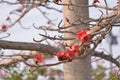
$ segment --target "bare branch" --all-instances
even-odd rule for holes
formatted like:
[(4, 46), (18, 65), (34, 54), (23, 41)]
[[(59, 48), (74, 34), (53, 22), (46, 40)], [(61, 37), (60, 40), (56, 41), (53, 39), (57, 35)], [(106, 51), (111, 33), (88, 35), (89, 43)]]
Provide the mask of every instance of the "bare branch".
[(34, 55), (36, 55), (36, 53), (34, 53), (30, 52), (32, 53), (27, 53), (23, 55), (17, 55), (13, 56), (10, 58), (1, 60), (0, 63), (0, 67), (6, 67), (12, 65), (10, 64), (15, 64), (15, 63), (24, 61), (30, 58)]
[(85, 8), (92, 7), (99, 8), (107, 10), (118, 10), (114, 8), (110, 8), (107, 6), (103, 6), (94, 4), (90, 5), (80, 5), (68, 4), (58, 4), (56, 5), (68, 6), (73, 6)]
[(0, 48), (8, 49), (21, 50), (29, 50), (40, 51), (40, 52), (53, 54), (55, 52), (60, 51), (58, 49), (52, 46), (50, 46), (43, 44), (38, 43), (40, 44), (36, 43), (32, 43), (24, 42), (18, 42), (8, 41), (0, 40)]
[(116, 61), (118, 60), (109, 55), (107, 55), (102, 52), (100, 52), (94, 51), (93, 54), (93, 56), (99, 57), (103, 59), (107, 60), (113, 63), (120, 68), (120, 62), (118, 61)]

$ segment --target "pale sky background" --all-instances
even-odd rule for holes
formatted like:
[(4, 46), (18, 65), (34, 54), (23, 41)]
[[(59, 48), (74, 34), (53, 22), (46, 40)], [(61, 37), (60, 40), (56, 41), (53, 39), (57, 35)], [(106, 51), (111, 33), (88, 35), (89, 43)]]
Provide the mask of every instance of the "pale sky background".
[[(0, 37), (4, 36), (7, 34), (5, 33), (10, 33), (11, 35), (10, 37), (3, 39), (6, 40), (12, 41), (29, 42), (33, 42), (33, 38), (38, 39), (42, 38), (37, 34), (41, 33), (45, 33), (43, 31), (34, 29), (32, 26), (34, 22), (37, 26), (42, 25), (48, 25), (46, 24), (48, 20), (45, 19), (38, 10), (34, 9), (28, 13), (22, 20), (23, 24), (26, 28), (31, 28), (29, 29), (24, 29), (19, 26), (19, 24), (17, 24), (11, 28), (6, 32), (0, 33)], [(8, 14), (11, 13), (9, 12), (16, 9), (21, 6), (19, 5), (12, 6), (14, 5), (9, 6), (6, 4), (0, 4), (0, 24), (1, 26), (4, 22), (5, 23), (7, 24), (8, 22), (4, 20), (8, 17), (6, 16), (10, 16), (13, 22), (16, 18), (18, 18), (17, 14), (16, 17), (13, 13), (13, 15)], [(58, 12), (52, 11), (54, 10), (48, 10), (43, 8), (40, 10), (50, 11), (47, 13), (49, 13), (48, 17), (52, 20), (57, 20), (55, 21), (53, 22), (55, 23), (59, 22), (62, 18), (62, 14)], [(119, 44), (117, 45), (113, 45), (113, 56), (116, 57), (118, 55), (120, 55), (119, 51), (120, 49), (120, 37), (119, 33), (120, 33), (120, 28), (114, 28), (113, 31), (114, 35), (115, 35), (119, 36), (118, 40), (119, 42)], [(97, 8), (91, 8), (89, 9), (90, 13), (90, 17), (95, 18), (99, 18), (99, 17), (101, 14)], [(100, 48), (103, 48), (109, 52), (109, 41), (103, 40), (103, 42), (101, 43), (97, 49), (100, 50), (102, 49)], [(109, 7), (115, 6), (117, 1), (118, 0), (107, 0)], [(16, 49), (15, 51), (11, 50), (5, 50), (5, 53), (10, 54), (13, 52), (16, 52)], [(54, 5), (50, 5), (50, 6), (54, 6), (55, 8), (62, 9), (62, 7), (59, 7)], [(100, 5), (105, 3), (104, 2), (104, 0), (100, 0)], [(92, 4), (92, 0), (89, 0), (89, 4)], [(51, 32), (48, 34), (52, 35), (56, 34)], [(16, 1), (14, 0), (6, 0), (9, 1)], [(56, 25), (58, 24), (54, 25), (52, 26), (58, 26)]]

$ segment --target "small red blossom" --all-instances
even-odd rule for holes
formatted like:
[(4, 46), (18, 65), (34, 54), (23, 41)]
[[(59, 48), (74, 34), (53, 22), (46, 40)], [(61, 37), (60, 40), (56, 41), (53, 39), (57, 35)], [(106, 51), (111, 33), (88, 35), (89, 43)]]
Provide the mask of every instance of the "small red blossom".
[(78, 31), (77, 34), (77, 38), (80, 40), (85, 43), (89, 43), (90, 42), (91, 34), (87, 34), (88, 31), (86, 30), (80, 30), (82, 31)]
[(100, 3), (100, 1), (98, 0), (93, 0), (93, 3)]
[(51, 24), (52, 22), (53, 21), (49, 20), (48, 19), (47, 24)]
[(8, 28), (9, 27), (5, 24), (2, 24), (1, 27), (3, 32), (5, 32)]
[(76, 57), (75, 53), (71, 52), (68, 48), (65, 52), (59, 52), (55, 55), (58, 57), (59, 61), (70, 59), (74, 59)]
[(56, 3), (62, 2), (62, 0), (55, 0), (55, 4)]
[(79, 55), (80, 51), (80, 46), (78, 45), (73, 45), (68, 48), (68, 49), (73, 52), (76, 53), (78, 53)]
[(68, 48), (65, 52), (67, 57), (70, 59), (72, 59), (76, 58), (76, 53), (72, 51), (71, 52)]
[(59, 61), (70, 59), (70, 60), (76, 58), (77, 54), (80, 54), (80, 48), (79, 50), (80, 46), (78, 45), (73, 45), (69, 48), (67, 48), (67, 50), (63, 52), (57, 52), (56, 56), (58, 57)]
[(45, 61), (44, 60), (44, 58), (43, 58), (41, 53), (37, 54), (39, 55), (34, 55), (33, 57), (36, 63), (41, 62)]
[(58, 57), (59, 61), (65, 60), (69, 59), (68, 58), (65, 52), (57, 52), (56, 56)]

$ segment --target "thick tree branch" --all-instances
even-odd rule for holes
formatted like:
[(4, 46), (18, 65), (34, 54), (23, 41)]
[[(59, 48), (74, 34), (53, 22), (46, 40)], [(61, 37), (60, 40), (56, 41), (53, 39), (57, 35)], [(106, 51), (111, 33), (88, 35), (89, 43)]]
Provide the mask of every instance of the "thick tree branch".
[[(59, 51), (59, 49), (54, 47), (43, 44), (31, 43), (20, 42), (16, 42), (8, 41), (0, 40), (0, 47), (6, 49), (6, 48), (9, 49), (26, 50), (33, 50), (40, 51), (45, 53), (45, 52), (53, 54), (55, 52)], [(8, 66), (15, 63), (19, 62), (23, 62), (27, 60), (28, 59), (29, 59), (34, 55), (37, 53), (27, 53), (23, 55), (17, 55), (10, 58), (9, 59), (5, 59), (0, 61), (0, 67), (7, 66)], [(94, 56), (99, 57), (103, 59), (107, 60), (113, 63), (117, 66), (120, 67), (120, 62), (119, 62), (115, 59), (109, 55), (106, 55), (100, 52), (96, 52), (96, 50), (93, 55)]]
[(21, 50), (30, 50), (39, 51), (45, 53), (53, 54), (53, 52), (58, 52), (59, 50), (59, 49), (52, 46), (47, 45), (38, 43), (34, 43), (22, 42), (18, 42), (8, 41), (0, 40), (0, 48), (8, 49)]
[[(5, 59), (0, 61), (0, 67), (5, 67), (5, 66), (7, 67), (7, 66), (10, 66), (11, 64), (14, 64), (18, 62), (23, 62), (26, 61), (27, 59), (29, 59), (33, 57), (33, 55), (36, 55), (37, 53), (31, 52), (31, 53), (25, 53), (24, 55), (21, 55), (19, 54), (7, 59)], [(94, 51), (92, 56), (100, 57), (101, 58), (109, 61), (113, 63), (117, 66), (120, 67), (120, 62), (119, 61), (117, 61), (117, 59), (113, 58), (112, 56), (104, 54), (103, 52)], [(46, 65), (43, 65), (41, 66), (42, 67), (42, 66), (47, 66), (48, 65), (49, 66), (50, 65), (51, 66), (51, 65), (55, 65), (55, 64), (46, 64)], [(56, 64), (64, 63), (64, 62), (61, 62)], [(53, 52), (53, 53), (55, 53)], [(39, 67), (40, 67), (40, 66)]]

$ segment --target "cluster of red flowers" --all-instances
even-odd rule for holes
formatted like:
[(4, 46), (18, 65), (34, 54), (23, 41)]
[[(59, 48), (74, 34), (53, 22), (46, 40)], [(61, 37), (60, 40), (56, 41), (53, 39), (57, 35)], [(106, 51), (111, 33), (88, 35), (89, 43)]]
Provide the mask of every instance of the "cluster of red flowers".
[[(56, 55), (60, 61), (69, 59), (73, 59), (76, 58), (77, 55), (80, 54), (80, 46), (78, 45), (73, 45), (70, 47), (65, 51), (63, 52), (58, 52)], [(82, 31), (78, 31), (77, 34), (77, 38), (81, 41), (83, 42), (81, 43), (89, 43), (90, 42), (91, 34), (86, 33), (89, 31), (85, 30), (80, 30)]]
[(67, 50), (63, 52), (57, 52), (56, 56), (57, 56), (60, 61), (69, 59), (73, 59), (76, 58), (77, 54), (80, 54), (80, 46), (78, 45), (72, 45), (71, 47), (67, 48)]
[[(73, 45), (67, 48), (66, 51), (62, 52), (57, 52), (56, 55), (58, 57), (59, 61), (68, 60), (68, 59), (71, 60), (77, 57), (78, 54), (79, 56), (80, 52), (80, 46), (78, 45), (74, 45), (73, 43)], [(83, 43), (89, 43), (90, 42), (91, 34), (86, 33), (89, 31), (86, 30), (82, 30), (77, 32), (77, 36), (78, 40), (79, 40)], [(37, 54), (39, 55), (35, 55), (34, 58), (34, 59), (36, 63), (41, 62), (45, 61), (44, 60), (44, 57), (43, 59), (42, 54)]]
[(48, 19), (47, 24), (51, 24), (52, 22), (53, 21), (49, 20)]
[(36, 63), (41, 62), (45, 61), (44, 60), (44, 58), (43, 58), (41, 53), (37, 54), (39, 55), (34, 55), (33, 57)]

